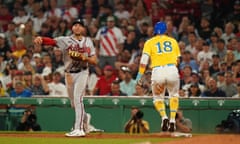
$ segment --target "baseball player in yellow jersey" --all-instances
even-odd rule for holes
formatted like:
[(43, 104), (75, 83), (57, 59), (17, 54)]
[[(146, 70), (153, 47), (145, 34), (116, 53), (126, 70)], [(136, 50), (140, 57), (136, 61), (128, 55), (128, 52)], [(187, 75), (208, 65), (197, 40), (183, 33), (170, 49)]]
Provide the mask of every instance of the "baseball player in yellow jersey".
[[(179, 74), (177, 66), (179, 60), (178, 59), (180, 55), (180, 50), (178, 44), (176, 40), (164, 34), (166, 31), (167, 27), (165, 22), (157, 22), (154, 28), (154, 32), (155, 36), (145, 42), (140, 63), (139, 70), (136, 80), (140, 80), (142, 75), (144, 72), (148, 63), (150, 63), (150, 67), (152, 68), (152, 74), (151, 79), (152, 83), (153, 101), (155, 108), (159, 113), (162, 118), (161, 128), (163, 132), (164, 131), (174, 132), (176, 128), (175, 123), (175, 119), (176, 113), (178, 109), (179, 103), (179, 99), (178, 101), (179, 94), (178, 94), (180, 82)], [(164, 95), (167, 88), (169, 94), (170, 108), (170, 120), (168, 117), (165, 110)]]

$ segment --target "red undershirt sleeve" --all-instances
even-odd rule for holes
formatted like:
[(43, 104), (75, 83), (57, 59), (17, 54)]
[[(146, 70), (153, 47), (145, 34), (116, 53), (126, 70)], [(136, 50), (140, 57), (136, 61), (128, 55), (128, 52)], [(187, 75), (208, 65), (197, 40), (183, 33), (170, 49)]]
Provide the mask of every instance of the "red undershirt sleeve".
[(56, 41), (54, 39), (46, 37), (42, 37), (42, 42), (43, 40), (42, 44), (47, 45), (52, 45), (52, 46), (56, 45)]

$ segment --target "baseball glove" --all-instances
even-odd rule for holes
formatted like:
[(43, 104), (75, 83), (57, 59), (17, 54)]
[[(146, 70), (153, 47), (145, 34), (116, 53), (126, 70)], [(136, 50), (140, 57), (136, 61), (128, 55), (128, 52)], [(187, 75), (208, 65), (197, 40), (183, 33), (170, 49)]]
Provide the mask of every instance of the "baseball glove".
[(68, 53), (70, 57), (74, 60), (79, 61), (85, 61), (87, 58), (84, 54), (77, 51), (71, 51), (71, 49)]
[(155, 83), (157, 84), (154, 84), (154, 93), (158, 95), (162, 93), (163, 93), (164, 89), (164, 84), (160, 85), (162, 84)]

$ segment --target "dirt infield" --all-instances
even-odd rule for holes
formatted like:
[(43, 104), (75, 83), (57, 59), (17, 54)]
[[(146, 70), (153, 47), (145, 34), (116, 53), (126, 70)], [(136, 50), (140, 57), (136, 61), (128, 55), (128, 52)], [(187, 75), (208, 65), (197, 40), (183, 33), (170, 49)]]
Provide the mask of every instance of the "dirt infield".
[[(240, 144), (240, 135), (228, 134), (213, 134), (205, 135), (207, 134), (203, 135), (193, 135), (193, 136), (189, 138), (185, 137), (179, 138), (175, 138), (177, 139), (169, 142), (162, 142), (158, 144)], [(168, 134), (155, 134), (137, 135), (119, 134), (99, 133), (95, 133), (93, 134), (89, 134), (83, 139), (120, 139), (125, 138), (123, 139), (129, 138), (133, 139), (134, 138), (138, 139), (153, 138), (169, 138), (172, 136)], [(53, 134), (49, 133), (0, 133), (0, 137), (31, 137), (52, 138), (56, 138), (65, 137), (64, 134), (58, 133), (59, 134), (51, 133)], [(150, 144), (152, 143), (148, 143), (146, 144)]]

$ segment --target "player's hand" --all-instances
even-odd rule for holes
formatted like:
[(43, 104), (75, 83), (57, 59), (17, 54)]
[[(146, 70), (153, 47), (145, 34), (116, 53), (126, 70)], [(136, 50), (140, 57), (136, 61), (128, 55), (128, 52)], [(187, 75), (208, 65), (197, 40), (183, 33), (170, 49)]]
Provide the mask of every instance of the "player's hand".
[(41, 45), (42, 43), (43, 42), (41, 37), (39, 36), (35, 38), (34, 41), (35, 44)]
[(142, 79), (138, 79), (140, 80), (137, 80), (137, 85), (141, 86), (142, 88), (143, 84), (143, 80)]

